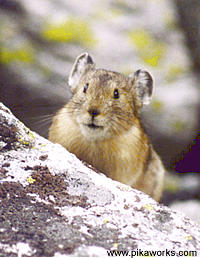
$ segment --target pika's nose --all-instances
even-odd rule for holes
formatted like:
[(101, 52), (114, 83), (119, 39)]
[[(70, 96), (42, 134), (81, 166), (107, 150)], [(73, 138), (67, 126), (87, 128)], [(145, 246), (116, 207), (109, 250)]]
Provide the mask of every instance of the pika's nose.
[(93, 117), (97, 116), (101, 113), (100, 112), (97, 108), (90, 108), (88, 111), (89, 114)]

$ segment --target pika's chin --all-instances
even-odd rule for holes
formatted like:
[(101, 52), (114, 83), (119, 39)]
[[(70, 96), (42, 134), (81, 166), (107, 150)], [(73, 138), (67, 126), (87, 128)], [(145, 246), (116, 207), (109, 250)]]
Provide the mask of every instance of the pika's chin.
[(108, 129), (106, 127), (97, 125), (94, 123), (90, 123), (92, 124), (80, 124), (80, 129), (83, 136), (89, 140), (93, 141), (96, 140), (103, 140), (109, 137)]

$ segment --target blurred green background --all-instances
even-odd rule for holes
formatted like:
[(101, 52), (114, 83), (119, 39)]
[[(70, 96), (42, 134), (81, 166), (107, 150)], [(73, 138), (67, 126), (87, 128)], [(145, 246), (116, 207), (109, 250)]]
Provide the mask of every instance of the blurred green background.
[(162, 200), (166, 205), (178, 201), (185, 204), (189, 200), (192, 206), (191, 210), (196, 212), (193, 201), (199, 213), (200, 209), (200, 180), (199, 176), (200, 168), (200, 77), (200, 4), (199, 0), (142, 0), (138, 1), (128, 0), (33, 0), (0, 0), (0, 101), (7, 105), (17, 117), (33, 130), (46, 137), (52, 116), (71, 96), (67, 83), (67, 78), (75, 58), (83, 52), (89, 52), (98, 66), (106, 69), (118, 71), (128, 75), (135, 70), (143, 68), (148, 69), (155, 79), (154, 96), (150, 105), (142, 110), (146, 129), (156, 150), (160, 154), (168, 172), (166, 182), (166, 190)]

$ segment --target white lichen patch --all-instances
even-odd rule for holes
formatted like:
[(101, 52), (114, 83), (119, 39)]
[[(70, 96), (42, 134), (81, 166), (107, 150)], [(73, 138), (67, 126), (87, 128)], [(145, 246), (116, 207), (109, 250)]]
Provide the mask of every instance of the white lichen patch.
[(11, 245), (11, 246), (7, 244), (1, 244), (0, 242), (0, 247), (4, 252), (10, 254), (8, 253), (12, 253), (17, 254), (18, 257), (27, 256), (31, 256), (37, 251), (35, 250), (28, 245), (30, 244), (20, 242), (15, 245)]
[(50, 205), (50, 202), (41, 198), (40, 198), (38, 194), (28, 193), (27, 192), (27, 196), (33, 197), (34, 198), (34, 202), (33, 200), (30, 202), (35, 203), (43, 203), (47, 205)]
[(80, 247), (75, 249), (74, 253), (72, 254), (74, 255), (69, 255), (69, 257), (78, 257), (82, 256), (89, 257), (108, 257), (107, 254), (107, 250), (105, 248), (96, 246), (82, 246)]
[(11, 168), (9, 170), (6, 176), (8, 176), (0, 181), (3, 182), (18, 182), (22, 184), (24, 186), (25, 186), (29, 184), (27, 180), (31, 175), (31, 172), (29, 171), (28, 170), (26, 174), (25, 174), (23, 169), (18, 167), (18, 163), (15, 164), (13, 163)]

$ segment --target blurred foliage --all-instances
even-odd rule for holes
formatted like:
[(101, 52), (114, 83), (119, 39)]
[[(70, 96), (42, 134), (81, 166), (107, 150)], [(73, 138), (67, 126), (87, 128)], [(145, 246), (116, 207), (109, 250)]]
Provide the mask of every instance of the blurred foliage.
[(110, 11), (113, 17), (116, 17), (124, 15), (123, 14), (122, 10), (115, 8), (111, 8)]
[(180, 188), (181, 183), (180, 185), (180, 179), (176, 176), (175, 176), (172, 174), (167, 174), (167, 177), (166, 175), (165, 181), (164, 190), (168, 192), (175, 193), (180, 190), (181, 186)]
[(173, 14), (168, 12), (164, 15), (164, 18), (166, 29), (173, 30), (177, 29), (177, 26), (175, 18)]
[(19, 62), (28, 63), (33, 63), (34, 61), (34, 52), (32, 48), (28, 46), (22, 46), (22, 47), (15, 49), (8, 48), (4, 47), (1, 48), (0, 61), (2, 63), (6, 65), (12, 62), (19, 61)]
[(153, 99), (155, 100), (152, 100), (152, 107), (155, 112), (159, 112), (162, 111), (163, 106), (163, 102), (157, 99)]
[(132, 15), (137, 8), (131, 6), (128, 2), (129, 1), (121, 0), (113, 0), (112, 2), (112, 6), (117, 9), (120, 9), (118, 10), (128, 13), (132, 13)]
[(185, 128), (185, 126), (186, 126), (184, 122), (180, 120), (175, 120), (177, 121), (173, 121), (172, 124), (171, 124), (174, 129), (178, 132), (182, 132)]
[(96, 40), (94, 37), (94, 35), (87, 22), (83, 20), (76, 18), (71, 18), (67, 20), (66, 21), (59, 24), (51, 23), (47, 23), (42, 33), (42, 35), (45, 39), (49, 41), (60, 42), (67, 42), (80, 43), (88, 47), (94, 46), (96, 44)]
[(171, 64), (169, 67), (169, 68), (167, 72), (166, 79), (168, 83), (169, 81), (169, 83), (174, 81), (178, 79), (178, 77), (184, 73), (185, 72), (185, 68), (182, 66), (178, 64)]
[(156, 67), (158, 66), (161, 60), (164, 56), (166, 51), (166, 48), (163, 42), (156, 40), (150, 33), (145, 30), (135, 30), (137, 31), (133, 31), (129, 32), (129, 37), (131, 41), (131, 42), (137, 49), (139, 55), (143, 62), (144, 62), (149, 65)]
[(122, 10), (115, 7), (112, 8), (110, 8), (106, 13), (105, 10), (100, 8), (96, 9), (92, 16), (94, 20), (98, 20), (109, 21), (116, 18), (120, 17), (124, 15), (124, 12)]

